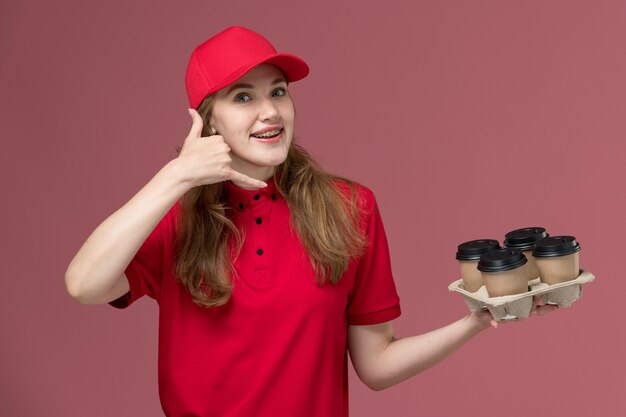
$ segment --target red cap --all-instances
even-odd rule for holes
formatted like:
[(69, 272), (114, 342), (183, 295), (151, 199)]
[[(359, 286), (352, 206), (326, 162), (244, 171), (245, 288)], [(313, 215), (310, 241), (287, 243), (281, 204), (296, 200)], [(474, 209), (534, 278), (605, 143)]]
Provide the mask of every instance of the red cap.
[(300, 58), (294, 55), (286, 53), (278, 53), (269, 41), (259, 34), (246, 28), (235, 26), (226, 29), (195, 48), (190, 58), (186, 73), (185, 82), (190, 105), (194, 110), (198, 107), (205, 97), (233, 83), (259, 64), (265, 63), (272, 64), (281, 69), (289, 82), (300, 80), (308, 75), (309, 71), (308, 65)]

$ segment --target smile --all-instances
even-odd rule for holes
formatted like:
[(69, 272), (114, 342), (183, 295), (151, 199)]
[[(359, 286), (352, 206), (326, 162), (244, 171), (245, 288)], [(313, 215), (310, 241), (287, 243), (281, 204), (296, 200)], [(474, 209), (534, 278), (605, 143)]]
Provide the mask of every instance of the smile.
[(283, 130), (282, 128), (278, 128), (280, 129), (275, 129), (266, 131), (262, 133), (254, 134), (251, 135), (251, 137), (259, 139), (269, 139), (277, 137)]

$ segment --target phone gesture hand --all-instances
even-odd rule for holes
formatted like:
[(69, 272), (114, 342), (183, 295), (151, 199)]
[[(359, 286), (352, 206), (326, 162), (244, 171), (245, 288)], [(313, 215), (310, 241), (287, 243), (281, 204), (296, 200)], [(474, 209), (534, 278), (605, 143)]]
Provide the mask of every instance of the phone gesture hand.
[(234, 180), (253, 188), (263, 188), (268, 185), (264, 182), (247, 176), (232, 169), (232, 160), (230, 156), (230, 148), (225, 142), (223, 137), (219, 135), (213, 135), (206, 137), (202, 137), (203, 120), (196, 110), (188, 109), (192, 119), (192, 126), (180, 152), (179, 157), (186, 173), (186, 177), (190, 179), (192, 184), (196, 186), (216, 183), (229, 180)]

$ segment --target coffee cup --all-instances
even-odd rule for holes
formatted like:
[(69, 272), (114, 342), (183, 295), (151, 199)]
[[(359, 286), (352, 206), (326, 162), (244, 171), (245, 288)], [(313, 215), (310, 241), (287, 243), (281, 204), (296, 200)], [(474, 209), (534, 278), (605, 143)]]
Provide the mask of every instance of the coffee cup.
[(466, 242), (458, 245), (458, 250), (456, 254), (456, 258), (459, 262), (464, 289), (469, 292), (476, 292), (483, 284), (481, 272), (477, 268), (478, 263), (481, 255), (500, 248), (499, 241), (490, 239), (480, 239)]
[(487, 291), (490, 297), (496, 297), (523, 293), (529, 290), (526, 270), (524, 267), (528, 261), (524, 254), (517, 250), (506, 248), (491, 251), (482, 255), (478, 263), (478, 268), (481, 272), (482, 278)]
[(511, 231), (505, 235), (505, 239), (503, 243), (504, 247), (521, 251), (527, 259), (527, 263), (525, 267), (528, 282), (539, 277), (539, 270), (536, 262), (532, 254), (536, 242), (537, 242), (550, 236), (543, 227), (529, 227)]
[(541, 281), (549, 285), (552, 285), (573, 280), (577, 278), (580, 272), (579, 265), (579, 253), (581, 249), (580, 245), (574, 236), (553, 236), (537, 242), (533, 251), (533, 256), (535, 257), (539, 271)]

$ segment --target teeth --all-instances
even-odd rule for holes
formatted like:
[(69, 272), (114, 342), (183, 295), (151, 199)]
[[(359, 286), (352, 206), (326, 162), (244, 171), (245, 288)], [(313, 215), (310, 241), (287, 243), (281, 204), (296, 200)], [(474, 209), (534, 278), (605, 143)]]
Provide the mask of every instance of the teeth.
[(283, 129), (277, 129), (279, 130), (274, 130), (263, 133), (263, 134), (253, 135), (251, 136), (258, 138), (268, 138), (277, 136), (281, 131)]

